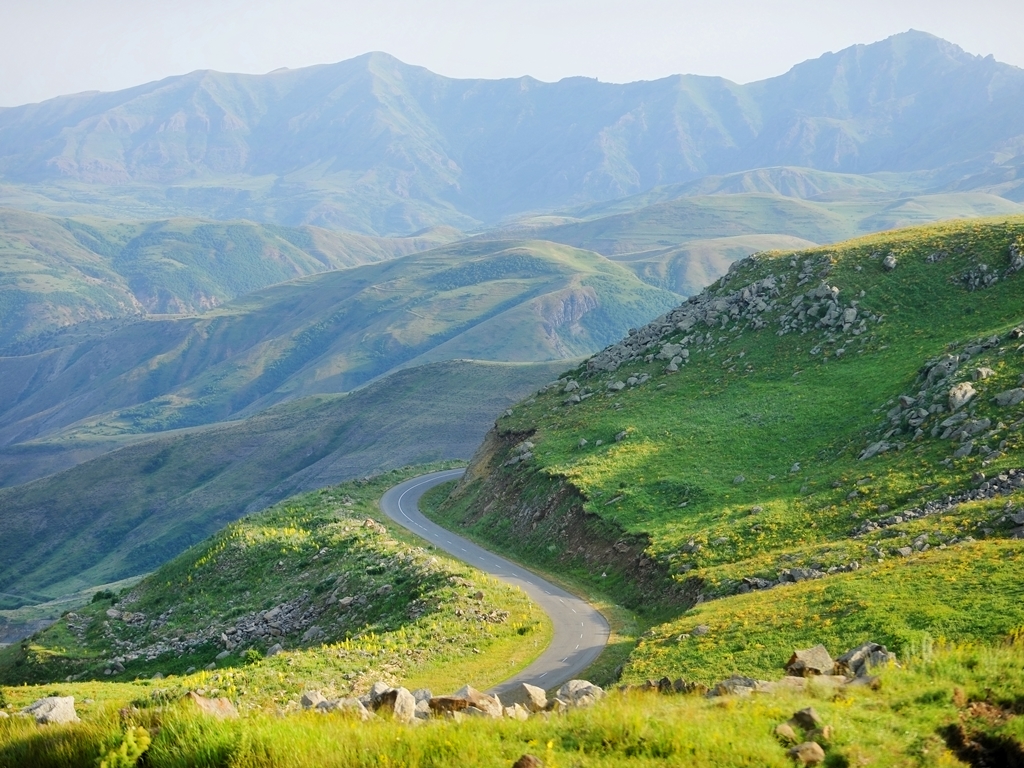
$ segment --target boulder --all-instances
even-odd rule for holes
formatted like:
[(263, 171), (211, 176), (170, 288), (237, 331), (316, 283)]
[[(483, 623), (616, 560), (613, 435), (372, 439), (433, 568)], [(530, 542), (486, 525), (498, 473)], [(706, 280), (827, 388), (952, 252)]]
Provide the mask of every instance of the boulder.
[(851, 677), (867, 677), (873, 667), (892, 664), (896, 662), (896, 656), (887, 650), (885, 646), (869, 641), (849, 650), (836, 660), (836, 670)]
[(491, 717), (497, 718), (501, 718), (503, 714), (502, 705), (498, 697), (483, 693), (468, 685), (466, 685), (452, 696), (456, 698), (461, 698), (465, 700), (469, 706), (480, 710)]
[(334, 700), (321, 702), (317, 705), (317, 709), (327, 712), (338, 712), (347, 716), (356, 718), (362, 721), (366, 721), (372, 716), (359, 699), (347, 697)]
[(322, 703), (326, 701), (325, 697), (321, 693), (320, 691), (308, 691), (303, 693), (300, 699), (300, 703), (303, 709), (310, 709), (318, 707)]
[(524, 683), (501, 695), (503, 700), (508, 705), (520, 705), (530, 712), (539, 712), (544, 710), (547, 705), (547, 697), (544, 690), (536, 686)]
[(883, 268), (887, 271), (892, 271), (896, 268), (897, 264), (897, 260), (895, 256), (890, 253), (883, 259), (882, 264)]
[(571, 706), (578, 707), (584, 707), (592, 705), (604, 697), (605, 693), (603, 689), (585, 680), (571, 680), (563, 685), (558, 692), (557, 697)]
[(787, 754), (791, 757), (798, 763), (802, 765), (817, 765), (821, 763), (825, 760), (825, 753), (821, 746), (811, 740), (800, 744), (788, 750)]
[(710, 691), (709, 696), (723, 696), (727, 695), (742, 696), (748, 696), (755, 692), (758, 688), (758, 681), (754, 679), (738, 675), (734, 675), (715, 684)]
[(396, 721), (407, 723), (412, 722), (416, 717), (417, 702), (411, 693), (404, 687), (390, 689), (379, 697), (377, 705), (378, 711), (390, 712)]
[(53, 696), (40, 699), (23, 709), (22, 713), (33, 717), (38, 724), (51, 724), (74, 723), (79, 722), (74, 703), (74, 697), (62, 697)]
[(967, 382), (962, 382), (955, 385), (949, 390), (948, 397), (949, 406), (953, 411), (957, 411), (973, 399), (977, 392), (971, 383)]
[(979, 367), (972, 372), (972, 379), (975, 381), (985, 380), (995, 374), (994, 370), (988, 367)]
[(271, 657), (280, 653), (284, 650), (282, 645), (280, 643), (276, 643), (268, 649), (267, 654), (266, 653), (267, 658)]
[(792, 721), (805, 730), (809, 730), (820, 727), (823, 723), (823, 720), (813, 707), (808, 707), (794, 713), (792, 717)]
[(227, 697), (209, 698), (200, 695), (195, 692), (189, 692), (184, 698), (201, 714), (220, 719), (234, 719), (239, 717), (238, 710)]
[(775, 727), (774, 732), (777, 737), (786, 744), (796, 744), (798, 740), (796, 733), (793, 728), (789, 723), (783, 723)]
[(805, 677), (815, 675), (831, 675), (835, 664), (825, 647), (820, 644), (808, 649), (795, 650), (785, 668), (787, 675), (800, 676)]
[(1024, 388), (1019, 387), (996, 394), (993, 399), (994, 403), (998, 406), (1003, 407), (1014, 406), (1024, 402)]

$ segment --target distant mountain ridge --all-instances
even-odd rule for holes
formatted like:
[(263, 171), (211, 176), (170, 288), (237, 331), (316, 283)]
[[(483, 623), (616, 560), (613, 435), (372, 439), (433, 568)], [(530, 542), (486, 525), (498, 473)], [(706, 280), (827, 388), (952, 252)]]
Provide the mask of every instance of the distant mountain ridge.
[[(376, 52), (336, 64), (250, 76), (199, 71), (113, 93), (86, 93), (0, 110), (0, 182), (19, 190), (26, 184), (78, 201), (119, 189), (170, 187), (138, 198), (171, 211), (292, 224), (308, 223), (374, 233), (406, 233), (437, 223), (469, 228), (521, 213), (608, 200), (713, 175), (786, 164), (842, 173), (929, 172), (934, 187), (997, 188), (1012, 199), (1024, 194), (1017, 179), (1024, 148), (1024, 70), (967, 53), (955, 45), (922, 32), (910, 31), (870, 45), (858, 45), (799, 64), (782, 76), (745, 85), (714, 77), (680, 75), (647, 82), (612, 84), (580, 77), (547, 84), (533, 79), (454, 80)], [(45, 190), (47, 185), (63, 186), (60, 195)]]

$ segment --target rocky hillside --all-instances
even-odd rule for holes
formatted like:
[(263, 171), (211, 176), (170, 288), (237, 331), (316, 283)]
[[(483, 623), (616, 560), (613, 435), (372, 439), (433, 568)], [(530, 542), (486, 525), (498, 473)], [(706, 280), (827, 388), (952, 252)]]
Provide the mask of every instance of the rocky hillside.
[(712, 678), (721, 673), (769, 674), (780, 649), (826, 643), (834, 654), (871, 639), (908, 654), (935, 641), (994, 641), (1024, 623), (1016, 577), (1024, 550), (1024, 464), (1021, 453), (1024, 418), (1024, 271), (1024, 219), (1012, 218), (909, 229), (798, 252), (758, 254), (740, 262), (707, 290), (607, 348), (505, 413), (438, 516), (539, 565), (569, 573), (588, 585), (662, 621), (638, 646), (625, 668), (626, 678), (661, 673)]

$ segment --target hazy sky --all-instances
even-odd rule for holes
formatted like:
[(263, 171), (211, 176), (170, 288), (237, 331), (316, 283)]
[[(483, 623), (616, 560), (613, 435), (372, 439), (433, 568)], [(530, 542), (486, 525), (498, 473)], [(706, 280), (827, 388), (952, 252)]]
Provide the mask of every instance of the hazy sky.
[(656, 78), (675, 73), (713, 74), (743, 83), (782, 73), (797, 62), (857, 43), (868, 43), (914, 27), (957, 43), (968, 51), (1024, 67), (1024, 0), (635, 0), (519, 0), (513, 3), (484, 0), (180, 0), (0, 0), (0, 105), (14, 105), (85, 90), (112, 90), (198, 69), (257, 73), (342, 60), (377, 49), (448, 76), (493, 78), (528, 74), (549, 81), (578, 74), (615, 82)]

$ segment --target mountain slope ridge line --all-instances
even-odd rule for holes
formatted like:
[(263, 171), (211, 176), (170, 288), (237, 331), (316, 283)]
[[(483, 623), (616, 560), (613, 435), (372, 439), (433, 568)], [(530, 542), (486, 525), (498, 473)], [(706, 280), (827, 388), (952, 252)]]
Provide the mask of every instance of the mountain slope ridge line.
[(592, 664), (607, 644), (610, 630), (607, 620), (592, 605), (524, 568), (498, 556), (430, 521), (419, 510), (419, 500), (427, 490), (447, 481), (461, 477), (465, 470), (457, 469), (431, 473), (410, 479), (391, 488), (382, 496), (379, 503), (382, 510), (391, 520), (460, 560), (523, 590), (551, 618), (554, 629), (551, 643), (530, 666), (490, 690), (498, 695), (523, 683), (529, 683), (548, 690), (572, 678)]

